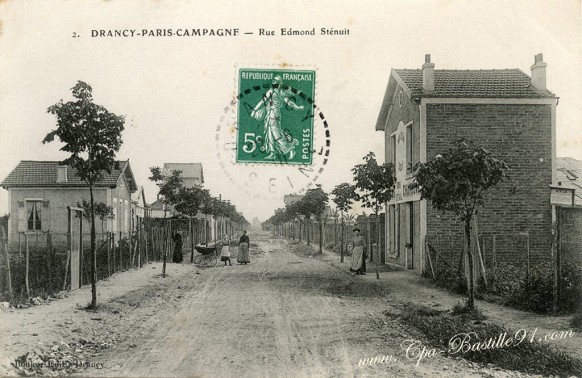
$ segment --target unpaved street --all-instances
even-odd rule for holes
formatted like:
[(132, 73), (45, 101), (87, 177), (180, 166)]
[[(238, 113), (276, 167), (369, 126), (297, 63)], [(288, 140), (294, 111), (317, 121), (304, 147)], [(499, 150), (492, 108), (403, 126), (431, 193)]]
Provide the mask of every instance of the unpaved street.
[[(125, 350), (120, 346), (100, 357), (105, 363), (105, 369), (86, 371), (82, 374), (109, 376), (214, 376), (218, 377), (241, 376), (253, 377), (300, 376), (413, 376), (436, 375), (445, 370), (452, 376), (482, 375), (483, 371), (471, 367), (464, 360), (450, 360), (437, 356), (416, 366), (415, 361), (407, 359), (399, 345), (405, 338), (412, 337), (396, 320), (389, 325), (381, 312), (390, 305), (387, 299), (382, 300), (375, 295), (359, 298), (352, 288), (359, 278), (331, 266), (328, 261), (298, 256), (290, 252), (286, 241), (262, 236), (254, 238), (253, 260), (250, 265), (219, 266), (203, 270), (201, 274), (189, 278), (197, 281), (192, 290), (181, 298), (179, 306), (171, 311), (159, 311), (135, 331), (138, 335)], [(396, 361), (365, 368), (358, 366), (359, 358), (394, 355)]]
[[(251, 235), (251, 264), (244, 265), (222, 266), (201, 269), (189, 264), (168, 264), (169, 277), (161, 278), (159, 263), (122, 273), (99, 285), (101, 307), (93, 313), (74, 303), (89, 299), (81, 291), (73, 292), (70, 297), (46, 305), (3, 313), (5, 356), (1, 362), (5, 367), (17, 357), (33, 350), (44, 356), (53, 355), (68, 361), (72, 358), (103, 366), (79, 369), (75, 374), (85, 376), (300, 377), (307, 376), (333, 377), (374, 376), (395, 377), (438, 376), (444, 374), (454, 377), (478, 376), (482, 377), (521, 376), (526, 374), (504, 371), (491, 366), (483, 367), (460, 358), (447, 358), (439, 354), (418, 361), (407, 357), (400, 345), (406, 339), (422, 340), (422, 335), (402, 324), (398, 316), (403, 304), (412, 301), (443, 309), (450, 305), (438, 299), (427, 289), (399, 289), (376, 280), (352, 275), (335, 264), (339, 256), (330, 254), (315, 258), (294, 254), (294, 243), (262, 233)], [(359, 367), (359, 360), (384, 355), (388, 360), (375, 366)], [(52, 373), (45, 368), (41, 374)], [(384, 273), (396, 276), (397, 272)]]

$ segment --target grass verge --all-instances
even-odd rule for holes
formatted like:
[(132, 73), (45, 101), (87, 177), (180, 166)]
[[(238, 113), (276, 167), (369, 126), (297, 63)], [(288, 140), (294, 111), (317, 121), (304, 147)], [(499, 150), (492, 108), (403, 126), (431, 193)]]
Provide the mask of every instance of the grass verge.
[(501, 368), (536, 374), (550, 374), (562, 376), (579, 376), (582, 372), (582, 361), (572, 357), (548, 345), (538, 342), (532, 334), (533, 330), (512, 330), (490, 323), (476, 322), (465, 312), (456, 310), (457, 315), (445, 312), (441, 312), (424, 306), (407, 305), (401, 316), (404, 322), (414, 327), (425, 335), (429, 344), (433, 347), (444, 351), (443, 355), (450, 357), (461, 357), (468, 360), (484, 364), (493, 364)]

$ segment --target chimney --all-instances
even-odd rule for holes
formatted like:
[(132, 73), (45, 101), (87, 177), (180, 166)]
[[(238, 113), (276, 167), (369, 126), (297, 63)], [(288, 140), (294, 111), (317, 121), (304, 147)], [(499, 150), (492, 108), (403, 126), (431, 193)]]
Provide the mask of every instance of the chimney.
[(434, 91), (434, 63), (431, 63), (430, 54), (425, 54), (425, 62), (422, 67), (423, 71), (423, 91), (430, 92)]
[(65, 165), (61, 165), (57, 166), (57, 178), (56, 182), (59, 183), (63, 183), (68, 181), (67, 176), (67, 166)]
[(540, 91), (546, 91), (546, 71), (547, 63), (543, 62), (543, 55), (544, 54), (540, 53), (535, 56), (534, 64), (531, 67), (531, 83), (533, 87)]

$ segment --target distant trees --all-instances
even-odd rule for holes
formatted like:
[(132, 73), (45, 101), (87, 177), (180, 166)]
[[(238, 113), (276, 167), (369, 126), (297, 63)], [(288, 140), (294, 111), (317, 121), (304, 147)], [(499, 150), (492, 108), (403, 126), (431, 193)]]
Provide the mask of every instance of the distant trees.
[(104, 107), (93, 103), (91, 86), (79, 80), (72, 89), (72, 93), (75, 100), (64, 103), (63, 99), (48, 108), (47, 112), (56, 116), (57, 120), (57, 127), (46, 135), (42, 144), (53, 142), (56, 136), (64, 145), (59, 149), (71, 155), (62, 162), (74, 168), (78, 177), (87, 184), (90, 195), (89, 209), (91, 229), (91, 276), (92, 298), (90, 307), (95, 308), (97, 304), (96, 284), (97, 278), (96, 255), (95, 208), (93, 192), (94, 185), (102, 180), (105, 172), (109, 173), (118, 166), (115, 156), (122, 144), (121, 134), (124, 129), (124, 117), (110, 112)]
[[(212, 215), (215, 221), (233, 222), (242, 225), (248, 224), (247, 220), (242, 215), (238, 213), (235, 206), (218, 198), (212, 196), (208, 190), (200, 187), (184, 187), (180, 170), (173, 170), (167, 175), (163, 175), (159, 167), (150, 168), (151, 175), (149, 179), (154, 182), (159, 188), (159, 193), (163, 204), (170, 205), (179, 213), (192, 217), (196, 216), (199, 211), (203, 213), (205, 218), (204, 226), (205, 230), (205, 241), (208, 246), (208, 231), (207, 227), (208, 219), (208, 215)], [(215, 236), (218, 230), (216, 225)]]
[[(263, 225), (268, 225), (270, 224), (276, 226), (292, 221), (299, 215), (305, 216), (307, 235), (306, 239), (308, 246), (310, 244), (309, 221), (313, 215), (319, 222), (319, 231), (320, 235), (319, 242), (319, 252), (322, 253), (323, 245), (323, 236), (323, 216), (329, 199), (328, 194), (324, 192), (319, 184), (315, 189), (309, 189), (303, 197), (298, 201), (288, 205), (284, 208), (276, 209), (274, 215), (270, 217), (267, 221), (263, 222)], [(301, 230), (300, 232), (300, 241), (301, 239)]]
[(463, 253), (466, 253), (469, 273), (468, 297), (467, 306), (470, 310), (474, 308), (475, 293), (473, 272), (474, 254), (471, 243), (471, 228), (472, 222), (478, 208), (485, 204), (483, 193), (488, 189), (494, 187), (506, 178), (507, 163), (495, 157), (486, 149), (477, 146), (464, 138), (454, 142), (452, 147), (446, 152), (425, 163), (416, 164), (415, 184), (419, 189), (422, 199), (427, 199), (436, 210), (455, 213), (464, 224), (465, 244)]

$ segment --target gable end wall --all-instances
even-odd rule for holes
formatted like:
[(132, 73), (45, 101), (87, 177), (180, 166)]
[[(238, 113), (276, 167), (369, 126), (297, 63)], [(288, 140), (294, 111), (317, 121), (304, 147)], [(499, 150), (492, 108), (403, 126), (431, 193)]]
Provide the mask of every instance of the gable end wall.
[[(464, 137), (489, 150), (508, 164), (509, 179), (494, 189), (490, 189), (485, 196), (486, 205), (478, 214), (479, 229), (486, 267), (492, 265), (493, 235), (496, 235), (496, 263), (504, 262), (523, 264), (527, 261), (527, 237), (523, 233), (529, 233), (530, 256), (532, 260), (549, 259), (551, 255), (551, 209), (549, 201), (552, 178), (552, 105), (510, 104), (430, 104), (426, 105), (427, 141), (427, 159), (431, 161), (437, 154), (449, 149), (453, 140)], [(463, 241), (461, 225), (452, 214), (437, 212), (428, 203), (427, 209), (427, 237), (430, 243), (453, 264), (457, 265)]]

